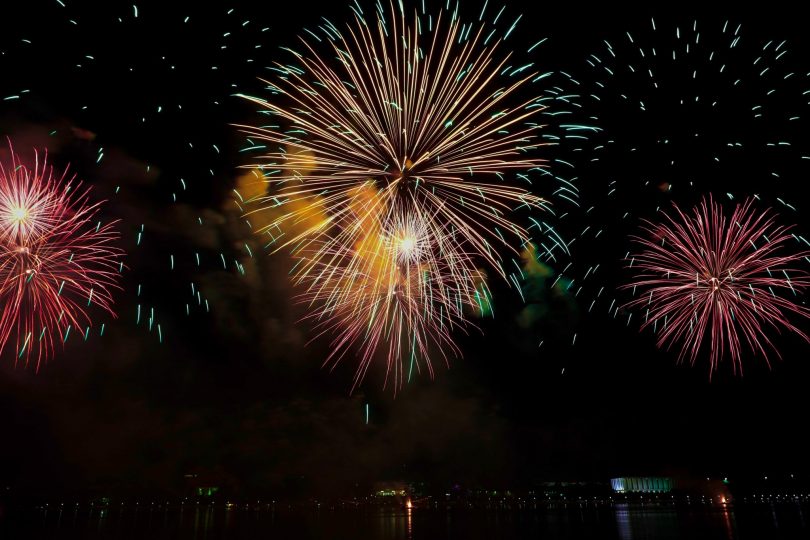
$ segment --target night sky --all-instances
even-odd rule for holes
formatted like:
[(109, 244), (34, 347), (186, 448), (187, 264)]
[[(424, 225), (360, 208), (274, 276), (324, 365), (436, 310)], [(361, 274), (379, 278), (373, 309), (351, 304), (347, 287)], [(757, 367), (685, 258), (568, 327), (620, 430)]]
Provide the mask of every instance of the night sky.
[[(688, 206), (707, 194), (738, 200), (756, 193), (801, 233), (808, 231), (803, 188), (810, 167), (799, 156), (810, 153), (809, 100), (784, 98), (784, 107), (801, 104), (804, 116), (790, 125), (770, 120), (761, 126), (734, 114), (767, 89), (744, 87), (716, 117), (660, 107), (649, 122), (603, 99), (599, 107), (589, 108), (594, 77), (585, 59), (608, 39), (620, 43), (628, 30), (646, 38), (652, 15), (659, 29), (721, 26), (726, 19), (742, 25), (742, 58), (754, 60), (753, 44), (788, 39), (788, 67), (805, 76), (810, 45), (799, 12), (773, 6), (709, 12), (700, 4), (643, 12), (624, 6), (534, 5), (510, 2), (503, 17), (510, 20), (524, 14), (505, 47), (554, 75), (550, 80), (583, 96), (574, 120), (589, 124), (598, 113), (603, 131), (587, 140), (542, 149), (543, 157), (573, 163), (573, 170), (551, 163), (578, 184), (584, 208), (596, 205), (592, 214), (571, 207), (557, 223), (562, 234), (574, 238), (586, 227), (607, 229), (603, 237), (573, 243), (573, 276), (599, 261), (603, 272), (578, 295), (550, 287), (553, 277), (529, 282), (529, 306), (506, 284), (493, 281), (495, 318), (477, 321), (482, 331), (455, 335), (465, 356), (437, 369), (435, 380), (419, 376), (396, 395), (381, 386), (383, 373), (375, 369), (352, 395), (353, 358), (331, 371), (321, 368), (330, 340), (314, 340), (288, 277), (292, 259), (283, 253), (270, 255), (242, 222), (231, 191), (242, 173), (244, 138), (232, 124), (258, 122), (255, 106), (232, 94), (262, 94), (268, 64), (288, 58), (282, 49), (325, 16), (342, 28), (352, 18), (348, 2), (171, 2), (94, 2), (38, 0), (3, 9), (0, 53), (0, 124), (19, 155), (46, 148), (55, 167), (70, 166), (106, 203), (104, 217), (119, 220), (128, 269), (116, 301), (119, 319), (99, 318), (108, 325), (104, 336), (72, 340), (38, 371), (16, 363), (10, 350), (0, 360), (0, 485), (40, 494), (67, 490), (182, 491), (184, 473), (206, 474), (239, 492), (266, 491), (341, 493), (376, 480), (402, 479), (490, 486), (526, 486), (541, 480), (603, 480), (616, 475), (686, 474), (730, 476), (810, 472), (810, 444), (805, 434), (810, 347), (796, 336), (775, 336), (782, 359), (744, 358), (745, 376), (734, 376), (726, 363), (709, 379), (708, 361), (678, 366), (676, 353), (657, 351), (653, 332), (639, 333), (638, 322), (608, 315), (607, 306), (587, 312), (594, 290), (604, 286), (610, 297), (626, 303), (631, 297), (619, 291), (629, 231), (673, 200)], [(705, 147), (730, 135), (751, 143), (751, 150), (713, 163)], [(162, 336), (135, 317), (138, 304), (154, 311)], [(790, 139), (792, 154), (771, 154), (765, 143)], [(481, 3), (463, 0), (461, 18), (477, 19)], [(657, 101), (624, 79), (618, 92)], [(604, 196), (612, 179), (627, 187), (615, 200)], [(649, 143), (668, 136), (674, 144), (660, 153)], [(595, 163), (593, 147), (608, 144), (608, 157)], [(692, 131), (701, 131), (701, 142), (683, 142)], [(529, 54), (525, 51), (544, 36), (549, 40)], [(569, 261), (547, 263), (558, 274)], [(759, 67), (740, 64), (737, 68), (759, 74)], [(551, 197), (554, 184), (536, 188)], [(191, 282), (210, 308), (192, 294)], [(680, 157), (674, 166), (667, 151)]]

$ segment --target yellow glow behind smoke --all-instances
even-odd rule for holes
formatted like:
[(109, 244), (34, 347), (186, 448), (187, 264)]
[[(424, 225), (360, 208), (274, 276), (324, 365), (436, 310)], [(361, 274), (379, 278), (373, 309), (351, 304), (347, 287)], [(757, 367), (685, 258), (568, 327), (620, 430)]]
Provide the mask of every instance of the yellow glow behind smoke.
[[(257, 231), (262, 231), (269, 228), (273, 236), (288, 237), (294, 236), (310, 230), (316, 230), (326, 225), (328, 220), (325, 208), (321, 197), (317, 196), (292, 199), (279, 206), (268, 206), (266, 200), (268, 183), (259, 169), (253, 169), (236, 178), (234, 189), (238, 194), (238, 198), (229, 199), (228, 205), (236, 203), (240, 211), (245, 214), (253, 229)], [(292, 214), (293, 219), (285, 220), (280, 219)], [(257, 212), (257, 204), (263, 207)]]
[(550, 267), (544, 264), (538, 260), (537, 247), (531, 243), (527, 243), (521, 253), (521, 257), (523, 264), (523, 271), (530, 277), (538, 277), (547, 278), (553, 276), (553, 272)]
[(260, 170), (256, 169), (252, 169), (236, 178), (234, 189), (245, 203), (249, 203), (255, 201), (256, 199), (265, 195), (267, 191), (267, 184)]

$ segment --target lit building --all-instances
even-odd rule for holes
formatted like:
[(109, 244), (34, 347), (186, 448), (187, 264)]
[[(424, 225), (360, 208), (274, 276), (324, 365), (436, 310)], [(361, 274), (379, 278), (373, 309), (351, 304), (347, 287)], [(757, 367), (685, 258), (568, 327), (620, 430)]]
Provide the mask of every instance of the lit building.
[(673, 482), (672, 478), (666, 477), (622, 477), (611, 479), (611, 486), (614, 492), (619, 493), (667, 493), (672, 491), (673, 487)]
[(222, 488), (222, 478), (217, 475), (208, 473), (189, 473), (184, 475), (185, 487), (186, 496), (195, 496), (201, 498), (215, 498)]
[(413, 508), (413, 498), (414, 490), (412, 485), (408, 483), (400, 481), (394, 481), (390, 482), (378, 482), (374, 483), (372, 495), (376, 503), (385, 506), (393, 505), (403, 508)]
[(374, 482), (373, 495), (379, 498), (394, 497), (406, 497), (410, 494), (411, 490), (410, 486), (404, 482)]

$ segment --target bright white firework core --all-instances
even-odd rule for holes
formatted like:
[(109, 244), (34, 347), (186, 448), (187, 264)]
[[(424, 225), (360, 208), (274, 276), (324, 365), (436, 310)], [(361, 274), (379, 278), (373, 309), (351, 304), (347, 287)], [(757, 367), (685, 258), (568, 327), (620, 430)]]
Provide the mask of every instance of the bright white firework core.
[(413, 253), (416, 247), (416, 239), (411, 236), (406, 236), (400, 239), (399, 250), (402, 255), (409, 258)]
[(391, 236), (391, 243), (397, 260), (400, 265), (407, 265), (416, 264), (424, 256), (425, 242), (425, 233), (419, 230), (417, 224), (411, 223), (407, 223), (399, 227), (399, 232)]
[(26, 207), (17, 206), (11, 208), (10, 215), (12, 221), (16, 223), (20, 223), (25, 221), (30, 217), (29, 211)]

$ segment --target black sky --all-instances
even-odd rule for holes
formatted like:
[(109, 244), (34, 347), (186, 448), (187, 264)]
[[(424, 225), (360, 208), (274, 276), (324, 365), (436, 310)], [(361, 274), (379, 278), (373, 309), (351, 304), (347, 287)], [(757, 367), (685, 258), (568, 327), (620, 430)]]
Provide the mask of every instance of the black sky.
[[(430, 380), (421, 376), (394, 399), (375, 373), (350, 397), (352, 364), (330, 372), (319, 367), (329, 342), (311, 342), (287, 281), (290, 259), (258, 250), (248, 258), (243, 244), (260, 245), (244, 226), (229, 195), (244, 159), (239, 133), (228, 124), (255, 121), (255, 110), (231, 94), (261, 92), (260, 78), (305, 27), (314, 27), (322, 15), (339, 24), (351, 20), (347, 2), (225, 2), (211, 7), (197, 3), (137, 2), (137, 19), (131, 2), (36, 1), (4, 11), (0, 40), (0, 97), (20, 95), (0, 103), (0, 134), (10, 137), (18, 154), (47, 146), (56, 166), (68, 165), (108, 200), (106, 215), (120, 220), (129, 269), (119, 301), (120, 319), (108, 322), (105, 337), (73, 342), (38, 373), (15, 363), (7, 350), (0, 363), (0, 484), (33, 491), (114, 487), (121, 490), (180, 489), (185, 472), (208, 473), (245, 492), (272, 489), (339, 492), (359, 482), (396, 478), (492, 485), (525, 485), (541, 479), (605, 479), (612, 475), (675, 472), (725, 475), (810, 471), (805, 433), (808, 345), (789, 335), (778, 340), (783, 359), (771, 368), (752, 358), (742, 379), (723, 369), (709, 381), (707, 366), (677, 366), (674, 354), (657, 352), (652, 335), (602, 313), (587, 313), (587, 304), (537, 286), (538, 313), (528, 318), (514, 290), (496, 285), (496, 319), (480, 321), (483, 333), (458, 338), (465, 356)], [(741, 22), (750, 39), (787, 38), (798, 66), (810, 48), (799, 13), (773, 5), (708, 11), (702, 4), (639, 10), (614, 5), (589, 8), (573, 3), (548, 4), (511, 2), (504, 17), (524, 16), (508, 43), (518, 57), (543, 36), (551, 39), (530, 58), (549, 70), (564, 70), (576, 79), (586, 76), (585, 58), (605, 39), (617, 39), (654, 18), (660, 26), (693, 20)], [(769, 179), (732, 180), (739, 194), (789, 195), (801, 211), (787, 216), (807, 232), (802, 170), (778, 187)], [(598, 198), (604, 170), (576, 162), (584, 197)], [(598, 255), (619, 270), (625, 250), (620, 237), (599, 247)], [(155, 309), (164, 339), (135, 321), (137, 304)], [(464, 1), (461, 15), (477, 19), (481, 3)], [(191, 282), (209, 302), (210, 314), (192, 297)], [(651, 204), (630, 196), (642, 216)], [(604, 285), (618, 285), (609, 270)], [(808, 137), (792, 139), (810, 149)], [(700, 191), (684, 195), (690, 204)], [(143, 243), (135, 242), (143, 224)]]

